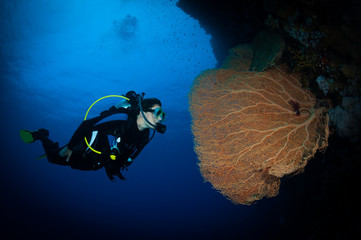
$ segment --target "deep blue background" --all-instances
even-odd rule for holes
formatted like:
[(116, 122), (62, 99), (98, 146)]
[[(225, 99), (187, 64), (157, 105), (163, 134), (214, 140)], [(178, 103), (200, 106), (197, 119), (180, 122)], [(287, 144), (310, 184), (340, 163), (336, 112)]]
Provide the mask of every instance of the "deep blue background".
[[(176, 1), (156, 0), (141, 1), (119, 0), (36, 0), (32, 1), (6, 0), (0, 2), (0, 48), (2, 136), (1, 140), (1, 238), (12, 239), (34, 238), (39, 239), (148, 239), (250, 239), (286, 237), (300, 224), (313, 220), (305, 218), (304, 208), (292, 208), (293, 203), (300, 207), (304, 196), (299, 195), (300, 202), (287, 201), (287, 196), (282, 187), (279, 197), (263, 200), (253, 206), (236, 206), (203, 181), (197, 166), (197, 158), (193, 150), (193, 141), (190, 128), (191, 120), (188, 110), (188, 94), (194, 77), (202, 71), (217, 65), (210, 43), (210, 38), (196, 21), (176, 7)], [(124, 94), (130, 90), (146, 93), (146, 97), (156, 97), (160, 99), (167, 114), (168, 131), (163, 135), (157, 134), (125, 173), (127, 181), (112, 183), (107, 177), (104, 170), (86, 172), (48, 163), (46, 159), (35, 160), (44, 153), (39, 142), (29, 145), (22, 143), (17, 130), (45, 128), (50, 129), (50, 138), (62, 144), (66, 144), (82, 120), (87, 109), (97, 99), (108, 94)], [(103, 100), (94, 106), (89, 116), (95, 116), (120, 100), (113, 98)], [(295, 221), (297, 213), (304, 217)], [(289, 208), (293, 209), (291, 214), (287, 213)], [(312, 198), (306, 202), (312, 204)]]

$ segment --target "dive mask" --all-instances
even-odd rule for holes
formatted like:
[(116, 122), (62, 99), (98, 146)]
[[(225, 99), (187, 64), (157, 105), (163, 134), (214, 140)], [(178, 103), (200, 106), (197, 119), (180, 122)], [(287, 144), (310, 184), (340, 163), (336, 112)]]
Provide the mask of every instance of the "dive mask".
[(153, 112), (156, 118), (159, 119), (160, 122), (163, 122), (165, 118), (165, 114), (166, 115), (159, 106), (158, 108), (148, 110), (150, 111), (148, 112)]

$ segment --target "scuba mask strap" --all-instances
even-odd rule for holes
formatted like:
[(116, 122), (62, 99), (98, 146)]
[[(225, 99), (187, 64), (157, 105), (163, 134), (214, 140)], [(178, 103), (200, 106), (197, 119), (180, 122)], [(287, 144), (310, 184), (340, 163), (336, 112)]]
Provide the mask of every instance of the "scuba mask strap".
[(155, 125), (149, 122), (149, 121), (146, 117), (143, 111), (141, 102), (145, 94), (143, 93), (142, 92), (142, 96), (138, 95), (138, 99), (140, 111), (143, 117), (147, 123), (151, 126), (158, 132), (163, 134), (164, 132), (165, 134), (166, 129), (166, 125), (159, 123), (158, 123)]

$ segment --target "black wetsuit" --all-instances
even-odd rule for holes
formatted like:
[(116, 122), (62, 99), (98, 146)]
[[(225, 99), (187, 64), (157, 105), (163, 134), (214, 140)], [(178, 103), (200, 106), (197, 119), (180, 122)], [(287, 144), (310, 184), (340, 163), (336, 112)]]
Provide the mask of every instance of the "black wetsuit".
[[(67, 148), (73, 151), (68, 163), (66, 157), (62, 157), (58, 154), (62, 148), (59, 148), (58, 144), (54, 143), (45, 136), (40, 137), (49, 161), (50, 162), (62, 165), (68, 165), (75, 169), (86, 170), (97, 170), (104, 167), (109, 178), (114, 181), (114, 175), (124, 180), (124, 178), (119, 171), (129, 166), (149, 141), (149, 128), (139, 132), (136, 121), (136, 114), (128, 109), (117, 110), (113, 107), (110, 111), (105, 111), (98, 117), (84, 121), (75, 132), (67, 146)], [(116, 113), (124, 113), (128, 114), (128, 120), (115, 120), (96, 124), (105, 118)], [(96, 137), (91, 146), (95, 150), (102, 152), (102, 154), (98, 154), (89, 149), (85, 142), (84, 137), (86, 136), (88, 143), (90, 143), (92, 134), (97, 131)], [(116, 160), (110, 160), (110, 153), (116, 155)], [(117, 140), (114, 145), (109, 143), (109, 137), (111, 141)], [(110, 148), (117, 146), (111, 150)]]

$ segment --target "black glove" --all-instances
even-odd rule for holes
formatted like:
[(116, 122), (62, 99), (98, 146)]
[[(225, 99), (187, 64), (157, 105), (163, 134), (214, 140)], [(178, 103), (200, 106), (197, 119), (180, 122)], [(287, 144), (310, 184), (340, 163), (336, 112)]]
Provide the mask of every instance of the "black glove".
[(121, 174), (120, 170), (121, 166), (120, 161), (114, 161), (109, 159), (105, 165), (104, 167), (106, 171), (106, 173), (109, 178), (112, 182), (115, 182), (115, 180), (114, 176), (116, 176), (121, 180), (126, 180), (126, 178)]

